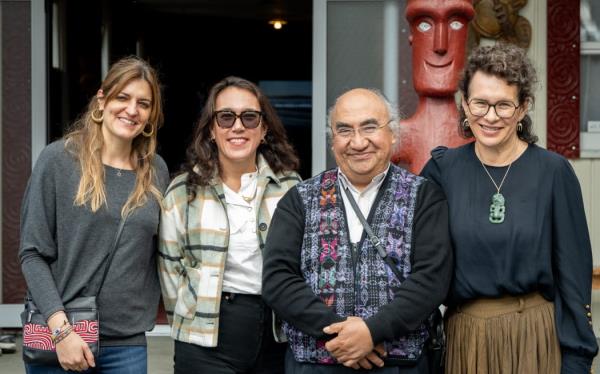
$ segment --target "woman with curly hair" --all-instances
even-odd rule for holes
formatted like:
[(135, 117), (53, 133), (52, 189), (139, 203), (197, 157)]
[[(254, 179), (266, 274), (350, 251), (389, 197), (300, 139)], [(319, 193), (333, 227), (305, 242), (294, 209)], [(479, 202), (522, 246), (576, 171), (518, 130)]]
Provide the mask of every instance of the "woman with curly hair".
[(442, 186), (448, 198), (450, 228), (455, 250), (455, 272), (448, 299), (447, 338), (447, 373), (589, 373), (592, 360), (597, 351), (597, 343), (592, 329), (590, 308), (592, 264), (591, 248), (580, 187), (572, 167), (565, 158), (535, 145), (537, 138), (532, 131), (532, 122), (528, 112), (534, 100), (536, 73), (524, 50), (512, 45), (500, 44), (475, 48), (469, 57), (459, 86), (462, 96), (462, 120), (458, 130), (467, 138), (474, 138), (474, 142), (454, 149), (439, 147), (432, 151), (432, 157), (421, 173)]
[(295, 151), (288, 142), (283, 126), (267, 98), (255, 84), (239, 77), (227, 77), (212, 87), (196, 128), (192, 143), (188, 149), (184, 172), (173, 180), (166, 194), (161, 218), (159, 264), (163, 298), (175, 342), (175, 373), (282, 373), (286, 345), (277, 343), (283, 338), (276, 318), (262, 300), (262, 251), (273, 212), (279, 200), (300, 179), (295, 170), (300, 166)]
[[(160, 294), (160, 288), (156, 270), (156, 240), (162, 195), (169, 181), (167, 165), (156, 153), (157, 131), (163, 120), (161, 94), (156, 72), (144, 61), (134, 56), (119, 60), (111, 67), (95, 96), (90, 101), (87, 109), (64, 138), (47, 146), (38, 158), (25, 193), (21, 215), (21, 239), (19, 255), (31, 298), (46, 319), (49, 328), (55, 334), (56, 348), (60, 366), (52, 367), (26, 363), (27, 373), (62, 373), (66, 371), (83, 371), (94, 366), (99, 373), (145, 373), (147, 369), (146, 331), (153, 328)], [(71, 325), (64, 311), (67, 304), (80, 296), (96, 296), (101, 320), (99, 333), (100, 353), (95, 359), (88, 345)], [(123, 219), (125, 223), (102, 287), (98, 295), (94, 295), (106, 269), (108, 253), (113, 250), (113, 241)]]

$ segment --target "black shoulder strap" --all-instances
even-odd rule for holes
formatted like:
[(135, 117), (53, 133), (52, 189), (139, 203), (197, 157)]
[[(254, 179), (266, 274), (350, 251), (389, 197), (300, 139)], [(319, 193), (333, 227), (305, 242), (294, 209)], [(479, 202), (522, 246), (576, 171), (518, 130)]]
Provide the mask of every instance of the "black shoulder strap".
[[(372, 244), (377, 250), (378, 255), (380, 256), (392, 271), (398, 280), (401, 281), (402, 277), (399, 270), (395, 265), (392, 259), (387, 254), (380, 241), (374, 233), (364, 217), (352, 195), (346, 186), (344, 190), (353, 209), (363, 226)], [(445, 350), (445, 336), (443, 324), (443, 318), (438, 307), (433, 312), (427, 319), (425, 325), (428, 331), (430, 338), (429, 349), (441, 351), (441, 362), (443, 362), (443, 357)]]
[(383, 247), (378, 237), (374, 233), (365, 218), (352, 195), (347, 186), (343, 188), (343, 189), (355, 213), (359, 219), (371, 243), (376, 249), (378, 254), (390, 268), (398, 280), (401, 281), (403, 277), (400, 273), (399, 269), (394, 264), (392, 259), (388, 256), (386, 251)]
[(104, 271), (102, 278), (99, 284), (96, 293), (93, 295), (97, 296), (99, 293), (107, 276), (111, 263), (114, 257), (115, 252), (116, 252), (121, 235), (127, 218), (127, 216), (121, 218), (117, 232), (114, 238), (113, 243), (111, 249), (108, 254)]

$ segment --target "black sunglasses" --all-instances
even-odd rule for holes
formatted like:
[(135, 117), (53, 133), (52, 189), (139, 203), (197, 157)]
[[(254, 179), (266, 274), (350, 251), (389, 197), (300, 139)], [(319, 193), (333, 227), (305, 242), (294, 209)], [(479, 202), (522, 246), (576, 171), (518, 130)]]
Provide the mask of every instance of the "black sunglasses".
[(259, 111), (249, 110), (242, 111), (239, 115), (234, 112), (230, 110), (220, 110), (215, 112), (214, 116), (216, 120), (219, 127), (224, 128), (232, 128), (237, 118), (240, 118), (243, 126), (248, 129), (252, 129), (257, 128), (260, 124), (261, 120), (262, 112)]

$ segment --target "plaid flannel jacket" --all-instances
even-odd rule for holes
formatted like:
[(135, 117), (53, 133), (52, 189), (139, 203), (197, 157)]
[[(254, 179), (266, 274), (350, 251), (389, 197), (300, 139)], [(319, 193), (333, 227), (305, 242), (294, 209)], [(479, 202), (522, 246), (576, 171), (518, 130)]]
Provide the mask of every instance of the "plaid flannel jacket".
[[(181, 174), (172, 181), (165, 195), (161, 216), (158, 266), (163, 299), (171, 329), (171, 336), (176, 340), (208, 347), (217, 346), (221, 292), (229, 239), (229, 225), (225, 205), (225, 199), (221, 182), (217, 176), (208, 186), (197, 188), (195, 199), (188, 203), (186, 188), (187, 174)], [(257, 213), (257, 233), (261, 249), (263, 249), (272, 215), (280, 198), (301, 179), (296, 173), (274, 174), (263, 157), (259, 154), (258, 163), (257, 198), (260, 203)]]

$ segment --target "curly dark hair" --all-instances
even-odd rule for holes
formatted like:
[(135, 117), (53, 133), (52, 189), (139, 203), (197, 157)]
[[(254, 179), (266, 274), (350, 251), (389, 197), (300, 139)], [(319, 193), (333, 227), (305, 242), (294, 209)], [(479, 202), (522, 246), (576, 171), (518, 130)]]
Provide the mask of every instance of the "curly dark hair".
[(262, 124), (267, 130), (264, 142), (259, 145), (257, 152), (263, 155), (274, 173), (296, 171), (299, 166), (299, 159), (293, 147), (288, 141), (286, 133), (282, 123), (268, 99), (254, 83), (239, 77), (229, 76), (215, 84), (210, 90), (199, 120), (194, 131), (193, 139), (187, 150), (187, 159), (182, 168), (184, 172), (188, 172), (187, 184), (188, 190), (193, 194), (194, 186), (207, 186), (219, 168), (218, 149), (215, 143), (211, 141), (211, 126), (215, 125), (214, 117), (217, 97), (223, 90), (229, 87), (236, 87), (251, 92), (258, 100), (262, 114)]
[[(508, 85), (515, 85), (518, 89), (518, 97), (519, 105), (527, 103), (532, 106), (535, 100), (534, 91), (538, 81), (535, 69), (523, 49), (512, 44), (504, 43), (499, 43), (492, 46), (478, 46), (471, 51), (459, 82), (459, 88), (466, 100), (469, 95), (468, 89), (473, 76), (479, 71), (503, 79)], [(517, 132), (519, 138), (528, 143), (534, 143), (538, 141), (538, 137), (533, 132), (531, 118), (527, 113), (521, 121), (522, 130)], [(472, 129), (463, 127), (463, 121), (467, 118), (461, 105), (460, 108), (460, 120), (458, 124), (459, 134), (465, 138), (473, 137)]]

